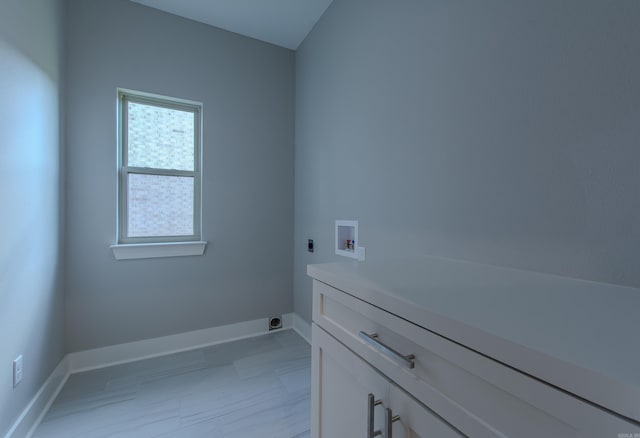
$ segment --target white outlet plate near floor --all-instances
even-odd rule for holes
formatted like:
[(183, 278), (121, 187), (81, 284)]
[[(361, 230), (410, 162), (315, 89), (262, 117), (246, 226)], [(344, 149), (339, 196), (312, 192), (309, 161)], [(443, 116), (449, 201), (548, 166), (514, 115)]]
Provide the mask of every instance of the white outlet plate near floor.
[(20, 355), (13, 361), (13, 386), (14, 388), (19, 384), (23, 377), (23, 357), (24, 356)]

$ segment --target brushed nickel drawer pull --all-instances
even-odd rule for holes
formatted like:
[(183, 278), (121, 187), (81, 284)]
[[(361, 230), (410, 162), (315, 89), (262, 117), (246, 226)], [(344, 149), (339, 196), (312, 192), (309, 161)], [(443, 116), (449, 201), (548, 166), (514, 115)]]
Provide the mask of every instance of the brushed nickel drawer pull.
[(396, 362), (406, 366), (407, 368), (412, 369), (415, 367), (415, 355), (412, 354), (408, 355), (403, 355), (392, 348), (386, 345), (377, 339), (379, 335), (375, 334), (368, 334), (363, 331), (360, 331), (358, 336), (375, 349), (389, 357)]
[(382, 400), (375, 400), (375, 396), (370, 392), (368, 395), (368, 414), (367, 419), (368, 423), (367, 430), (367, 438), (373, 438), (377, 436), (382, 435), (382, 430), (374, 431), (374, 422), (375, 414), (374, 410), (375, 406), (382, 405)]
[(385, 438), (392, 438), (393, 434), (393, 423), (399, 421), (401, 416), (397, 415), (394, 416), (391, 409), (386, 407), (385, 412)]

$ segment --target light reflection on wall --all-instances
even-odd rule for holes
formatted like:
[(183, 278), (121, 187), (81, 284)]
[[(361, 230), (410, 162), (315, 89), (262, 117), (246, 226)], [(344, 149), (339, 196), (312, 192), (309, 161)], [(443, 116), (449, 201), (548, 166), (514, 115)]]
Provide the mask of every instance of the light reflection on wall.
[(0, 246), (0, 363), (7, 365), (19, 354), (23, 354), (25, 362), (25, 377), (18, 387), (11, 389), (12, 371), (10, 366), (0, 366), (0, 432), (4, 432), (13, 422), (59, 359), (62, 348), (62, 298), (59, 278), (61, 259), (60, 133), (59, 84), (33, 60), (2, 38), (0, 40), (0, 58), (1, 62), (0, 83), (0, 228), (2, 235)]

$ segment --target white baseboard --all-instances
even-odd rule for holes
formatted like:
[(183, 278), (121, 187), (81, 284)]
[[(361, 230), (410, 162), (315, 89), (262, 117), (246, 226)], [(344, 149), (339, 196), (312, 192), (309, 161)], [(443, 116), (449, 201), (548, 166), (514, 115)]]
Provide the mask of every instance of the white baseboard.
[[(156, 338), (149, 339), (67, 354), (61, 361), (10, 429), (5, 438), (31, 436), (71, 374), (105, 367), (194, 349), (269, 333), (268, 328), (268, 317), (254, 320)], [(304, 319), (292, 313), (282, 315), (283, 329), (292, 328), (310, 344), (311, 326)]]
[(298, 315), (294, 313), (292, 315), (292, 327), (299, 335), (305, 339), (307, 343), (311, 344), (311, 325), (305, 320)]
[(66, 354), (22, 412), (11, 428), (6, 434), (5, 438), (16, 437), (30, 437), (33, 433), (40, 422), (62, 388), (70, 375), (68, 358)]
[[(254, 320), (166, 336), (88, 350), (69, 354), (69, 360), (71, 373), (84, 371), (180, 352), (245, 338), (251, 337), (268, 333), (268, 318), (263, 318)], [(292, 314), (283, 315), (283, 328), (291, 326)]]

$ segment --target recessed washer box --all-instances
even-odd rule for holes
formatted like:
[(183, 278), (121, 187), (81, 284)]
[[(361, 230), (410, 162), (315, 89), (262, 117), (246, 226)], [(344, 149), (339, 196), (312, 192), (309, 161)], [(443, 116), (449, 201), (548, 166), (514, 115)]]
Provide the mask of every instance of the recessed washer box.
[(360, 260), (364, 260), (364, 247), (359, 245), (358, 230), (358, 220), (335, 220), (335, 254)]

